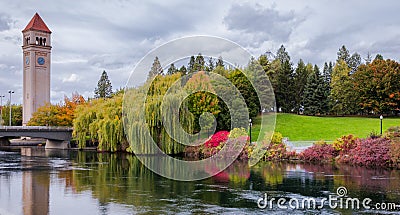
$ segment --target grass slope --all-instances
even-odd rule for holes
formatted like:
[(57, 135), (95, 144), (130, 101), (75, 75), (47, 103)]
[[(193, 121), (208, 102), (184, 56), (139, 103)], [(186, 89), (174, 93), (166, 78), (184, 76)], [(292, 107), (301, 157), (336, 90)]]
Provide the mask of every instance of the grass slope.
[[(296, 141), (306, 141), (325, 140), (329, 141), (348, 134), (352, 134), (358, 137), (367, 137), (371, 132), (380, 133), (380, 122), (379, 118), (355, 117), (323, 117), (307, 116), (292, 114), (277, 114), (276, 125), (275, 131), (282, 133), (284, 137), (289, 137), (289, 140)], [(400, 126), (400, 118), (383, 118), (383, 131), (392, 126)], [(261, 115), (254, 120), (252, 131), (253, 141), (255, 141), (260, 128)], [(266, 114), (264, 117), (268, 117)]]

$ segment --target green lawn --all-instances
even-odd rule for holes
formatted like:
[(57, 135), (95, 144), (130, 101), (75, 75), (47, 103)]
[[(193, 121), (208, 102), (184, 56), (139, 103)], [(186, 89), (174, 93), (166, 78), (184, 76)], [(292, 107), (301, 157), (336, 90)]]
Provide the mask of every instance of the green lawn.
[[(377, 117), (373, 118), (361, 117), (318, 117), (289, 114), (278, 114), (276, 120), (276, 126), (275, 131), (282, 133), (284, 137), (289, 137), (289, 140), (296, 141), (306, 141), (325, 140), (330, 141), (347, 134), (352, 134), (358, 137), (367, 137), (371, 132), (380, 133), (380, 119)], [(383, 131), (392, 126), (400, 126), (400, 118), (389, 118), (385, 117), (383, 120)], [(260, 129), (261, 115), (254, 120), (252, 131), (253, 141), (255, 141)], [(264, 115), (264, 119), (268, 119), (269, 115)]]

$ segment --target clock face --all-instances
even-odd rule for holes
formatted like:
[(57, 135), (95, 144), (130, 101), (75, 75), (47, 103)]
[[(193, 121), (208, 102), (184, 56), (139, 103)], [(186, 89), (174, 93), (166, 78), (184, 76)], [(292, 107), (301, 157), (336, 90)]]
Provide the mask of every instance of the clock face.
[(43, 57), (39, 57), (37, 60), (37, 61), (39, 65), (43, 65), (45, 63), (45, 59)]
[(26, 57), (25, 60), (26, 65), (28, 65), (30, 60), (29, 61), (29, 57)]

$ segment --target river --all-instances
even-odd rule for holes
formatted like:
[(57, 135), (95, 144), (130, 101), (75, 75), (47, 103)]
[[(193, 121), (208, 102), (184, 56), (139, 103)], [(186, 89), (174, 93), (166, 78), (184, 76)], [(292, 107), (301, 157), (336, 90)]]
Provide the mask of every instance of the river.
[[(153, 173), (141, 164), (136, 157), (128, 154), (113, 154), (79, 151), (63, 151), (32, 148), (26, 156), (17, 151), (0, 151), (0, 214), (24, 214), (28, 215), (45, 214), (199, 214), (370, 214), (399, 214), (400, 207), (389, 210), (376, 209), (377, 204), (385, 203), (386, 208), (391, 205), (400, 205), (400, 171), (333, 165), (317, 165), (289, 162), (262, 162), (250, 168), (243, 162), (234, 163), (228, 169), (214, 177), (205, 180), (189, 182), (179, 182), (161, 177)], [(338, 196), (339, 187), (347, 189), (347, 194), (340, 198), (371, 199), (370, 208), (348, 208), (338, 205), (333, 207), (321, 199)], [(296, 202), (311, 198), (316, 200), (316, 207), (291, 209)], [(276, 204), (278, 198), (284, 198), (285, 202), (280, 205)], [(269, 205), (265, 205), (263, 198), (267, 195)], [(269, 201), (274, 197), (276, 201)]]

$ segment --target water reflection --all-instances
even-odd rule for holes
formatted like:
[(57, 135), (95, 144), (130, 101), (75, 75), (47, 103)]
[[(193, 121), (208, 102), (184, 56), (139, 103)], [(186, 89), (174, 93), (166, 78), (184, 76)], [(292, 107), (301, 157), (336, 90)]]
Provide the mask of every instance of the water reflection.
[[(23, 213), (26, 215), (31, 215), (48, 214), (49, 210), (49, 189), (50, 181), (49, 174), (44, 173), (36, 171), (24, 171), (22, 174), (22, 193)], [(42, 157), (45, 156), (45, 151), (41, 150), (34, 150), (34, 148), (22, 148), (21, 151), (21, 167), (24, 169), (31, 169), (38, 164), (46, 167), (47, 163), (45, 159), (32, 160), (33, 156), (38, 156)]]
[(43, 174), (39, 172), (24, 172), (22, 177), (23, 177), (22, 183), (23, 189), (22, 188), (23, 196), (22, 195), (23, 203), (23, 213), (26, 215), (41, 215), (49, 213), (49, 190), (50, 180), (49, 175)]
[[(276, 208), (272, 211), (267, 211), (257, 208), (257, 199), (263, 196), (265, 192), (274, 197), (293, 197), (298, 198), (313, 197), (320, 198), (335, 193), (337, 187), (344, 186), (349, 190), (349, 196), (363, 198), (367, 197), (372, 198), (374, 202), (393, 202), (400, 203), (400, 171), (335, 165), (316, 165), (301, 163), (279, 162), (263, 162), (249, 169), (246, 163), (236, 162), (224, 171), (213, 177), (206, 180), (190, 182), (180, 182), (166, 179), (155, 174), (142, 165), (138, 159), (131, 155), (123, 154), (106, 154), (78, 151), (58, 151), (49, 152), (41, 150), (37, 151), (24, 152), (24, 157), (18, 154), (0, 153), (0, 214), (6, 213), (23, 214), (66, 214), (87, 212), (96, 214), (167, 213), (250, 213), (254, 214), (277, 213), (286, 213)], [(341, 210), (336, 211), (328, 208), (312, 212), (325, 213), (351, 213), (351, 211)], [(303, 210), (291, 210), (291, 213), (303, 213)]]

